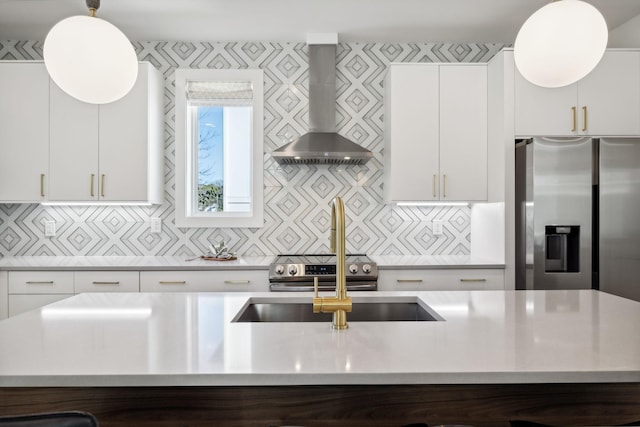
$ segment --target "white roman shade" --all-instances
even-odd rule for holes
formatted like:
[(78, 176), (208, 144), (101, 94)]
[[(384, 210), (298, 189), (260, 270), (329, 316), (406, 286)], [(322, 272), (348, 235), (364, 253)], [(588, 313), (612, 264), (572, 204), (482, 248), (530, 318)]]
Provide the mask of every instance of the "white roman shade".
[(251, 82), (232, 82), (210, 81), (189, 81), (186, 86), (187, 98), (190, 101), (227, 101), (231, 100), (240, 101), (247, 101), (249, 102), (253, 100), (253, 88)]

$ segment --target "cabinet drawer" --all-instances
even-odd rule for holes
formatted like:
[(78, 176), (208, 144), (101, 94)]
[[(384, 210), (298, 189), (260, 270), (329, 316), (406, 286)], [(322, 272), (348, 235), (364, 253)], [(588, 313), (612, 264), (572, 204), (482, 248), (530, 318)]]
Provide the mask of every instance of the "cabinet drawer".
[(73, 272), (67, 271), (44, 271), (32, 272), (10, 271), (8, 276), (9, 288), (9, 294), (73, 294), (74, 290)]
[(504, 288), (504, 271), (500, 269), (454, 269), (450, 270), (432, 269), (408, 269), (404, 270), (380, 270), (378, 284), (380, 290), (391, 291), (417, 291), (440, 290), (492, 290)]
[(140, 273), (140, 292), (196, 292), (219, 291), (247, 291), (254, 292), (269, 291), (268, 270), (244, 270), (242, 271), (160, 271), (150, 272), (144, 271)]
[(139, 272), (133, 271), (84, 271), (82, 272), (75, 272), (74, 279), (74, 287), (75, 293), (98, 292), (139, 292)]
[(457, 270), (456, 273), (457, 284), (461, 290), (500, 290), (504, 289), (504, 270), (499, 269), (473, 270)]
[(46, 305), (72, 296), (72, 294), (59, 294), (27, 295), (23, 294), (21, 295), (9, 295), (9, 317), (13, 316), (32, 310), (39, 308)]

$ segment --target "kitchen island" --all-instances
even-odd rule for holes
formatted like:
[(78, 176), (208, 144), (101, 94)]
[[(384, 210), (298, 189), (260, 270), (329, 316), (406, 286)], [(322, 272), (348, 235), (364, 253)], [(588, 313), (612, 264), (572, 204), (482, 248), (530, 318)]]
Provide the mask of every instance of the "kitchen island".
[(509, 419), (524, 419), (558, 425), (609, 425), (640, 421), (640, 303), (594, 291), (472, 291), (403, 293), (365, 292), (353, 295), (354, 303), (386, 299), (417, 301), (445, 320), (425, 322), (351, 322), (348, 331), (332, 331), (328, 323), (235, 323), (238, 313), (251, 301), (308, 301), (311, 311), (311, 295), (255, 293), (208, 293), (82, 294), (0, 322), (0, 414), (67, 409), (87, 410), (96, 414), (104, 426), (135, 425), (148, 426), (265, 426), (269, 425), (396, 426), (412, 423), (464, 423), (478, 426), (507, 425)]

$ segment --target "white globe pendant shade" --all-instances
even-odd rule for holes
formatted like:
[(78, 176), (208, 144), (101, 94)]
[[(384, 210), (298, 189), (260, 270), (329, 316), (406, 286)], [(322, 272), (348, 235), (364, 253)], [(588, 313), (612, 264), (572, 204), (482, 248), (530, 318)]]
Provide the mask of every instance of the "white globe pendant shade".
[(88, 103), (97, 104), (109, 103), (121, 98), (129, 92), (137, 79), (138, 65), (136, 54), (132, 45), (125, 35), (116, 27), (107, 21), (91, 16), (73, 16), (59, 22), (49, 32), (44, 42), (43, 55), (46, 68), (51, 78), (62, 90), (75, 98)]
[(548, 4), (537, 11), (523, 24), (516, 38), (514, 46), (514, 57), (517, 68), (527, 80), (539, 86), (552, 88), (565, 86), (580, 80), (595, 68), (604, 54), (608, 39), (608, 30), (604, 18), (596, 8), (589, 4), (579, 0), (560, 0)]

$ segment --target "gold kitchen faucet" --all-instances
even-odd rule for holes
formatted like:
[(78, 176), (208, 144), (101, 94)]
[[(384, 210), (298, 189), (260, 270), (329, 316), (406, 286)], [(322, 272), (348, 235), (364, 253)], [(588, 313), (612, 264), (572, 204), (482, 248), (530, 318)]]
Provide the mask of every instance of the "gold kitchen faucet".
[(336, 296), (322, 297), (318, 296), (318, 277), (314, 277), (314, 286), (315, 296), (313, 299), (313, 313), (333, 313), (332, 329), (348, 329), (346, 313), (352, 311), (352, 298), (347, 296), (346, 279), (346, 255), (345, 216), (344, 203), (340, 197), (335, 197), (331, 203), (331, 235), (330, 239), (331, 251), (336, 254)]

